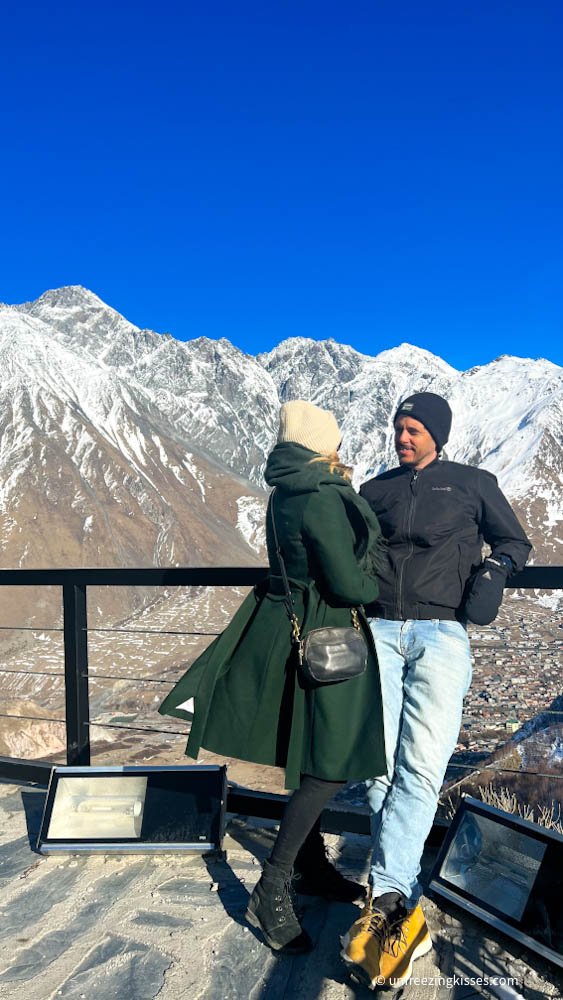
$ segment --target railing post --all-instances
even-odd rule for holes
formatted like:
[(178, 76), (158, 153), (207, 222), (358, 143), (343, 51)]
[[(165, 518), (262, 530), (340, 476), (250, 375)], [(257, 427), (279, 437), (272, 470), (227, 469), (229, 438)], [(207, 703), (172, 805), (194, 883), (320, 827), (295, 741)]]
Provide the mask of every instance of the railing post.
[(66, 716), (67, 765), (90, 765), (89, 699), (88, 682), (87, 617), (86, 592), (86, 585), (63, 584), (63, 607)]

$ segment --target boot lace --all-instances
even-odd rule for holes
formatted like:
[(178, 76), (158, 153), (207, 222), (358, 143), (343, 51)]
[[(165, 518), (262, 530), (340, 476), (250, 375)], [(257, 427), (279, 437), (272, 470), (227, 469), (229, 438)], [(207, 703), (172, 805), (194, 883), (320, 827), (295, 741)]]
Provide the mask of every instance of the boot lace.
[(403, 920), (389, 926), (387, 924), (385, 938), (382, 945), (383, 949), (389, 954), (396, 958), (407, 949), (407, 939)]
[(278, 914), (278, 923), (282, 924), (286, 922), (288, 918), (297, 920), (295, 911), (296, 899), (296, 895), (292, 884), (293, 872), (290, 873), (280, 886), (274, 897), (276, 903), (275, 910)]
[(385, 914), (378, 910), (373, 910), (369, 916), (365, 929), (379, 943), (381, 950), (386, 952), (394, 957), (398, 957), (407, 947), (407, 940), (403, 921), (399, 920), (390, 924)]
[(370, 915), (366, 930), (378, 940), (381, 944), (383, 946), (388, 935), (389, 928), (384, 914), (380, 911), (375, 910)]

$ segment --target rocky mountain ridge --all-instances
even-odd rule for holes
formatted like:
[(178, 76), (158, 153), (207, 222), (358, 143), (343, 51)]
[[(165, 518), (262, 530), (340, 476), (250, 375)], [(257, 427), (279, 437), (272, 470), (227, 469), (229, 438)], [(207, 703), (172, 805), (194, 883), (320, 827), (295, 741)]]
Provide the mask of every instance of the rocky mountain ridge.
[[(403, 396), (426, 388), (447, 396), (455, 413), (447, 452), (449, 459), (479, 465), (493, 472), (529, 528), (536, 547), (535, 562), (561, 562), (563, 447), (556, 431), (563, 418), (563, 369), (546, 360), (504, 357), (462, 373), (427, 351), (407, 344), (369, 356), (331, 340), (321, 342), (299, 337), (286, 340), (269, 353), (250, 358), (226, 340), (199, 338), (186, 342), (136, 327), (87, 289), (72, 286), (46, 292), (35, 302), (0, 307), (0, 362), (3, 374), (0, 396), (0, 538), (3, 565), (115, 565), (255, 561), (260, 550), (260, 522), (265, 494), (262, 473), (265, 458), (274, 441), (280, 401), (304, 397), (334, 411), (343, 429), (343, 458), (354, 465), (356, 484), (395, 463), (390, 417)], [(43, 529), (57, 520), (57, 533)]]

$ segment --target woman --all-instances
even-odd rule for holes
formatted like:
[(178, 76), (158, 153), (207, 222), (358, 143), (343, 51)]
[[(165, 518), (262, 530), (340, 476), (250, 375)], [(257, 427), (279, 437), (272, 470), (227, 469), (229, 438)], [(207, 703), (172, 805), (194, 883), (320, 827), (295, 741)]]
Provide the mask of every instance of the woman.
[(312, 942), (297, 920), (289, 891), (293, 869), (300, 875), (299, 891), (350, 901), (364, 894), (363, 887), (342, 877), (328, 861), (320, 833), (320, 816), (325, 803), (347, 782), (365, 779), (385, 772), (381, 698), (377, 662), (370, 629), (361, 609), (360, 622), (370, 653), (367, 670), (361, 675), (339, 683), (312, 687), (303, 680), (292, 639), (272, 521), (273, 517), (302, 635), (315, 628), (351, 625), (351, 610), (376, 599), (378, 590), (374, 575), (381, 541), (379, 526), (368, 505), (355, 492), (337, 453), (341, 436), (335, 417), (307, 401), (294, 401), (282, 405), (278, 441), (268, 459), (264, 478), (275, 490), (267, 511), (267, 545), (271, 575), (246, 599), (228, 627), (196, 661), (164, 701), (160, 713), (187, 717), (180, 705), (194, 697), (194, 716), (186, 752), (196, 759), (201, 746), (220, 755), (286, 768), (286, 787), (296, 789), (287, 806), (274, 847), (248, 905), (247, 920), (261, 929), (270, 947), (295, 954), (311, 949)]

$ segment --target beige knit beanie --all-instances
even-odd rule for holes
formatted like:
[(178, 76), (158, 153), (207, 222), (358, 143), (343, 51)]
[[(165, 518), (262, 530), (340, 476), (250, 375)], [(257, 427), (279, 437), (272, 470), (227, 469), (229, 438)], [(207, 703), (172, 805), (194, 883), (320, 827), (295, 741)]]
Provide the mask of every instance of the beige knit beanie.
[(335, 417), (331, 412), (324, 410), (309, 402), (301, 400), (295, 400), (283, 404), (281, 408), (278, 442), (293, 442), (319, 454), (326, 455), (332, 454), (338, 449), (342, 436)]

